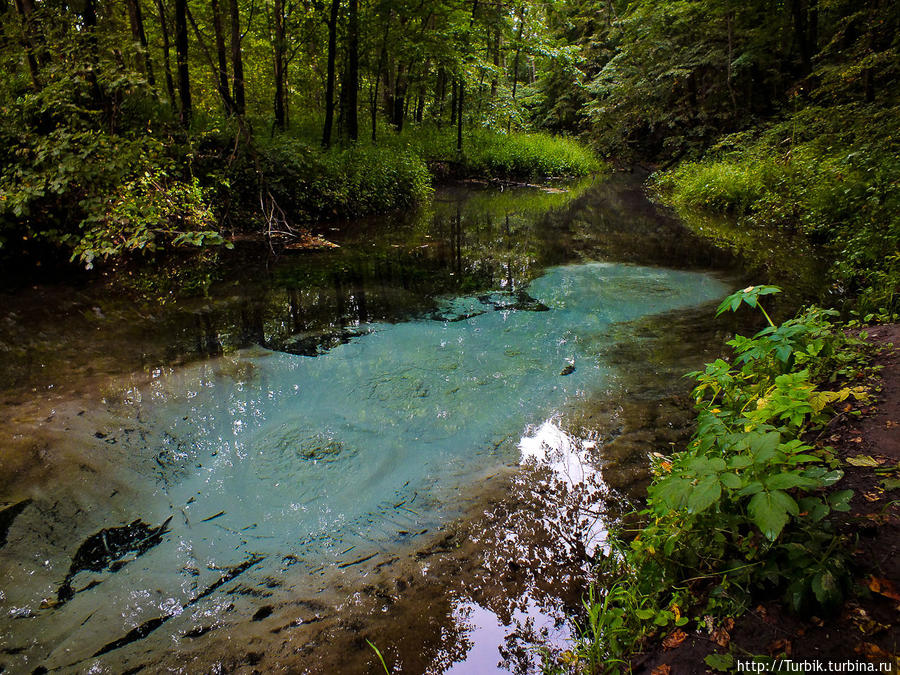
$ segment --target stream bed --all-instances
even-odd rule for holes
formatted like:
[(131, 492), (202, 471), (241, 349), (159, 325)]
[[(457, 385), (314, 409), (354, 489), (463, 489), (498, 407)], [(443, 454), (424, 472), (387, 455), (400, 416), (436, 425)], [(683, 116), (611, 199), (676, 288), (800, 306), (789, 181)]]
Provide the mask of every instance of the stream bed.
[[(374, 642), (396, 672), (533, 672), (540, 662), (535, 648), (564, 649), (594, 557), (603, 551), (607, 523), (646, 483), (647, 454), (668, 449), (690, 432), (683, 371), (698, 366), (722, 336), (700, 325), (746, 272), (737, 258), (705, 242), (646, 201), (634, 180), (618, 177), (543, 190), (459, 186), (438, 191), (434, 204), (418, 212), (324, 228), (339, 247), (320, 251), (271, 250), (250, 243), (197, 269), (175, 266), (156, 279), (139, 276), (72, 288), (36, 287), (5, 296), (0, 326), (0, 444), (0, 672), (375, 672)], [(202, 291), (182, 298), (179, 287)]]

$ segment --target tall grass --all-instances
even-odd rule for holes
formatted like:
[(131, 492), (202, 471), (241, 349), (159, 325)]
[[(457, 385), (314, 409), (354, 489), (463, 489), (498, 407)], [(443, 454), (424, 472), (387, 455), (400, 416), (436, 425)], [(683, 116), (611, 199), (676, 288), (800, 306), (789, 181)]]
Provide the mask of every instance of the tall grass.
[(840, 109), (807, 109), (780, 123), (759, 131), (728, 136), (704, 160), (682, 164), (653, 178), (657, 189), (676, 207), (735, 213), (743, 227), (776, 227), (799, 230), (827, 248), (832, 259), (831, 281), (847, 294), (856, 296), (857, 308), (864, 313), (883, 310), (888, 313), (900, 311), (900, 254), (900, 134), (900, 109), (875, 112), (863, 106), (846, 106)]
[(535, 180), (540, 178), (584, 176), (600, 170), (603, 166), (588, 149), (571, 139), (542, 134), (504, 134), (483, 130), (470, 130), (464, 135), (463, 153), (457, 152), (456, 129), (429, 127), (411, 128), (400, 134), (387, 132), (374, 144), (367, 140), (323, 150), (312, 136), (314, 125), (303, 125), (297, 130), (306, 133), (304, 138), (289, 132), (258, 141), (258, 162), (248, 156), (226, 176), (229, 190), (254, 198), (259, 170), (265, 176), (266, 187), (281, 208), (294, 220), (307, 221), (325, 218), (365, 216), (403, 208), (427, 200), (433, 190), (432, 183), (444, 176)]

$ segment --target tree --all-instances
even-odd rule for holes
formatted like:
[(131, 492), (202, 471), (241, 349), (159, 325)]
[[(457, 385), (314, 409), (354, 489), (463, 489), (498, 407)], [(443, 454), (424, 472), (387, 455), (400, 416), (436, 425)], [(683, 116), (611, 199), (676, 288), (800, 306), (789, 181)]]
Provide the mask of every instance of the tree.
[(180, 102), (180, 112), (182, 124), (186, 127), (190, 125), (192, 114), (192, 107), (188, 55), (187, 6), (187, 0), (175, 0), (175, 34), (178, 89)]
[(327, 71), (326, 80), (325, 107), (325, 117), (322, 140), (322, 146), (326, 148), (330, 147), (334, 118), (335, 65), (337, 46), (337, 28), (340, 0), (331, 0), (329, 19), (327, 23), (328, 29)]

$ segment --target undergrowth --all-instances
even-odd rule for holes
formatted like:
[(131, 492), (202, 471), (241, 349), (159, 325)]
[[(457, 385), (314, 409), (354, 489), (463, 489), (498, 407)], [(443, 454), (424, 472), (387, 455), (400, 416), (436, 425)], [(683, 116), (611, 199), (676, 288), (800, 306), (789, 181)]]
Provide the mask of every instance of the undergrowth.
[(825, 108), (810, 107), (795, 113), (780, 123), (727, 137), (714, 146), (703, 160), (683, 163), (654, 177), (655, 187), (676, 206), (736, 214), (742, 227), (797, 228), (827, 249), (833, 261), (830, 278), (837, 292), (854, 299), (856, 309), (863, 315), (880, 311), (889, 316), (900, 311), (900, 134), (900, 109), (855, 104)]
[(636, 531), (623, 529), (612, 535), (612, 554), (601, 563), (601, 581), (586, 598), (583, 632), (576, 649), (564, 656), (569, 665), (586, 672), (615, 672), (625, 668), (629, 657), (650, 637), (671, 632), (690, 623), (711, 633), (730, 617), (740, 615), (761, 595), (780, 594), (787, 606), (798, 612), (826, 612), (839, 606), (849, 582), (849, 548), (830, 520), (833, 512), (847, 511), (852, 491), (832, 488), (844, 475), (830, 450), (810, 443), (808, 432), (830, 419), (832, 407), (851, 397), (866, 400), (865, 388), (847, 385), (864, 366), (859, 339), (847, 336), (832, 320), (835, 312), (812, 307), (776, 326), (760, 300), (780, 290), (771, 286), (752, 286), (730, 295), (719, 307), (718, 314), (746, 305), (759, 311), (767, 325), (752, 337), (736, 336), (728, 342), (734, 358), (717, 360), (689, 375), (697, 382), (693, 392), (697, 413), (697, 430), (685, 449), (668, 457), (655, 454), (646, 508), (637, 514), (643, 524)]

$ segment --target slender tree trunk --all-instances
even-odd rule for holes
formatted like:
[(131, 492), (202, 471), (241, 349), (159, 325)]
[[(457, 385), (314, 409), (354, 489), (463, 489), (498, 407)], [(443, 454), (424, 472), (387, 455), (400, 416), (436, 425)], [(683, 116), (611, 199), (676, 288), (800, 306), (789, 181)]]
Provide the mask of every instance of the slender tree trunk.
[(734, 40), (733, 29), (733, 12), (729, 12), (726, 16), (728, 40), (727, 65), (727, 86), (732, 103), (732, 113), (737, 116), (737, 104), (735, 92), (733, 86), (733, 69), (732, 65), (733, 59), (733, 44)]
[(442, 67), (438, 67), (437, 80), (435, 88), (435, 106), (432, 111), (432, 115), (436, 120), (439, 129), (443, 120), (444, 105), (446, 96), (446, 70)]
[(285, 58), (286, 51), (284, 27), (284, 7), (283, 0), (274, 0), (274, 11), (275, 37), (273, 46), (274, 50), (274, 68), (275, 88), (274, 111), (274, 123), (276, 128), (283, 130), (285, 126), (285, 88), (284, 84)]
[(192, 109), (188, 57), (187, 4), (187, 0), (175, 0), (175, 33), (178, 88), (181, 105), (180, 107), (182, 124), (186, 127), (190, 125), (192, 114)]
[(457, 124), (457, 152), (462, 154), (463, 144), (463, 121), (464, 99), (464, 83), (461, 78), (458, 85), (458, 101)]
[(23, 0), (15, 0), (15, 6), (21, 20), (23, 37), (22, 41), (34, 90), (38, 92), (41, 88), (38, 61), (35, 52), (34, 44), (31, 27), (31, 16), (26, 10)]
[[(220, 91), (226, 94), (230, 91), (228, 81), (227, 58), (224, 33), (223, 29), (221, 12), (218, 0), (211, 0), (211, 6), (216, 47), (217, 63), (217, 71)], [(225, 112), (227, 116), (233, 114), (233, 101), (230, 96), (222, 97), (225, 102)]]
[(519, 16), (519, 23), (516, 40), (516, 48), (513, 65), (512, 99), (516, 99), (519, 66), (523, 35), (525, 24), (525, 18), (526, 6), (524, 2), (520, 7)]
[(322, 144), (325, 148), (330, 148), (334, 116), (335, 65), (336, 57), (336, 34), (340, 0), (332, 0), (328, 24), (329, 34), (328, 43), (325, 106), (325, 119), (323, 131)]
[(404, 112), (405, 94), (404, 69), (402, 62), (398, 62), (395, 81), (393, 103), (391, 115), (391, 121), (398, 132), (402, 130)]
[(240, 16), (238, 0), (229, 0), (229, 7), (231, 30), (232, 81), (234, 108), (237, 115), (241, 116), (245, 115), (245, 98), (244, 75), (242, 57), (240, 22)]
[(163, 55), (163, 62), (167, 93), (169, 98), (170, 105), (174, 113), (176, 109), (176, 104), (174, 84), (170, 62), (170, 42), (168, 26), (168, 18), (162, 0), (156, 0), (156, 4), (161, 28)]
[[(213, 75), (214, 80), (218, 79), (220, 69), (216, 64), (204, 40), (204, 37), (197, 24), (189, 8), (187, 8), (187, 17), (193, 28), (196, 36), (197, 43), (201, 49)], [(229, 93), (226, 79), (223, 83), (220, 79), (218, 85), (218, 91), (223, 102), (223, 106), (226, 114), (233, 109), (233, 101)]]
[(801, 65), (801, 74), (806, 77), (811, 71), (811, 57), (809, 49), (807, 13), (807, 5), (805, 0), (791, 0), (791, 8), (793, 16), (795, 39), (800, 53)]
[(359, 133), (358, 122), (359, 59), (359, 35), (358, 0), (349, 0), (348, 33), (348, 57), (347, 80), (343, 85), (346, 89), (347, 94), (345, 98), (346, 108), (345, 112), (347, 135), (351, 141), (357, 141)]
[(127, 0), (130, 26), (133, 40), (140, 48), (139, 66), (147, 76), (147, 81), (151, 87), (155, 87), (155, 79), (149, 55), (148, 45), (142, 17), (142, 13), (139, 0)]
[(454, 79), (451, 85), (451, 115), (450, 126), (452, 127), (456, 125), (458, 106), (458, 80)]
[(375, 80), (374, 91), (371, 103), (371, 139), (374, 144), (377, 138), (377, 116), (379, 85), (385, 68), (385, 64), (387, 57), (387, 42), (389, 34), (390, 24), (389, 16), (385, 21), (384, 31)]
[(492, 46), (494, 70), (492, 74), (490, 94), (490, 100), (494, 100), (497, 96), (498, 84), (498, 76), (500, 69), (500, 47), (501, 37), (499, 25), (496, 29)]

